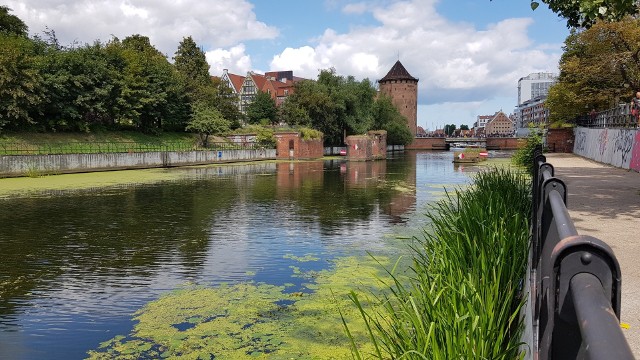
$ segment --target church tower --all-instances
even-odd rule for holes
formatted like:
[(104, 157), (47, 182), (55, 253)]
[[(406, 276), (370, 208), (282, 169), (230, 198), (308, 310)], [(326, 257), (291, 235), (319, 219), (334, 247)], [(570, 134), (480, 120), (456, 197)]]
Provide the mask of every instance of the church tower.
[(414, 138), (417, 132), (417, 101), (418, 79), (411, 76), (399, 60), (398, 60), (387, 74), (382, 79), (378, 80), (379, 86), (379, 92), (384, 95), (389, 96), (394, 104), (402, 115), (406, 117), (408, 122), (407, 125)]

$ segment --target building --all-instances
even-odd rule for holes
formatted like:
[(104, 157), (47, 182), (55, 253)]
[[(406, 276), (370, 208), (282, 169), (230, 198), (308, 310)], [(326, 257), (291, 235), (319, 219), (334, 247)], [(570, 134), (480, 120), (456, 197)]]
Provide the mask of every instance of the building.
[(480, 129), (484, 129), (488, 121), (489, 122), (495, 115), (496, 114), (492, 115), (478, 115), (473, 127), (476, 131)]
[(547, 97), (549, 89), (557, 80), (557, 75), (552, 73), (545, 73), (542, 72), (538, 73), (533, 73), (518, 80), (518, 106), (529, 100), (535, 98), (542, 96)]
[(519, 121), (520, 127), (527, 127), (530, 125), (536, 126), (543, 125), (547, 124), (549, 120), (549, 110), (545, 107), (546, 96), (541, 96), (529, 100), (518, 106), (518, 110), (520, 114), (520, 118)]
[(407, 118), (407, 125), (414, 138), (417, 136), (417, 103), (418, 79), (410, 75), (399, 60), (398, 60), (387, 74), (382, 79), (378, 80), (379, 88), (379, 93), (390, 97), (393, 103), (398, 109), (401, 114)]
[(487, 137), (496, 136), (513, 136), (515, 133), (515, 126), (513, 120), (509, 117), (502, 111), (497, 111), (492, 119), (487, 122), (485, 128), (485, 133)]
[(270, 94), (271, 98), (276, 102), (276, 106), (280, 106), (289, 95), (294, 93), (295, 83), (305, 79), (293, 76), (293, 71), (280, 71), (268, 72), (263, 75), (249, 71), (245, 76), (229, 73), (228, 69), (224, 69), (221, 79), (231, 88), (234, 94), (238, 98), (237, 106), (241, 113), (246, 114), (248, 106), (252, 103), (259, 91)]

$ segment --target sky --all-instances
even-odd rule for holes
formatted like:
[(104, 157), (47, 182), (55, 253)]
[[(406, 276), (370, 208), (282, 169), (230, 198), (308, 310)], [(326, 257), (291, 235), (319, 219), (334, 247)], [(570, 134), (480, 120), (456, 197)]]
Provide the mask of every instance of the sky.
[(478, 115), (490, 115), (501, 110), (509, 115), (517, 104), (517, 81), (533, 72), (557, 72), (564, 39), (569, 33), (565, 22), (542, 4), (533, 12), (529, 0), (275, 0), (5, 0), (6, 5), (27, 24), (31, 35), (41, 34), (48, 29), (53, 30), (62, 45), (108, 42), (114, 36), (121, 39), (134, 34), (148, 35), (152, 44), (172, 60), (179, 43), (184, 37), (191, 36), (205, 53), (212, 75), (220, 76), (224, 69), (243, 75), (250, 71), (261, 72), (293, 69), (295, 76), (316, 80), (319, 70), (333, 68), (340, 75), (376, 81), (385, 75), (399, 59), (411, 75), (418, 78), (418, 125), (426, 129), (442, 128), (444, 124), (472, 125)]

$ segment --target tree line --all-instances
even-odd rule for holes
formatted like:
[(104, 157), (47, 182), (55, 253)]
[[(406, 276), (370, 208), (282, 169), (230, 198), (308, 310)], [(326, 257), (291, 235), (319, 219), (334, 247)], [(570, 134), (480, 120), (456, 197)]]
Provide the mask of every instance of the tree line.
[(193, 131), (206, 136), (223, 134), (247, 124), (307, 126), (324, 132), (326, 144), (342, 145), (344, 135), (361, 134), (372, 129), (388, 131), (390, 144), (405, 144), (411, 141), (411, 135), (406, 125), (406, 120), (396, 109), (388, 98), (377, 98), (375, 86), (367, 79), (358, 82), (351, 76), (338, 76), (333, 69), (321, 70), (316, 81), (303, 81), (296, 84), (294, 92), (279, 109), (268, 94), (261, 92), (243, 115), (236, 106), (238, 100), (227, 84), (216, 77), (211, 77), (204, 53), (190, 36), (182, 39), (171, 61), (152, 45), (148, 37), (137, 34), (121, 39), (114, 37), (106, 42), (95, 41), (91, 44), (60, 45), (54, 30), (48, 29), (40, 36), (28, 37), (28, 27), (5, 6), (0, 7), (0, 130), (51, 132), (87, 132), (99, 130), (134, 130), (146, 133), (156, 133), (164, 131)]

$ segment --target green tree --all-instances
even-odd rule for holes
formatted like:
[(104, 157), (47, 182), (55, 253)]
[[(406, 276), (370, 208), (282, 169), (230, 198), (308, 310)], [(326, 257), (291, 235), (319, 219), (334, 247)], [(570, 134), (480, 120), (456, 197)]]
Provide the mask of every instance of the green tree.
[(251, 104), (247, 107), (247, 119), (250, 124), (260, 124), (264, 122), (271, 124), (276, 123), (277, 115), (277, 110), (275, 101), (271, 97), (271, 95), (265, 92), (259, 91)]
[(102, 44), (97, 42), (92, 45), (87, 45), (77, 48), (59, 49), (55, 46), (50, 46), (43, 57), (40, 70), (44, 80), (45, 86), (48, 90), (42, 105), (43, 120), (41, 125), (49, 130), (89, 131), (96, 126), (112, 127), (115, 120), (113, 114), (115, 103), (114, 99), (117, 95), (116, 91), (119, 87), (122, 77), (109, 63)]
[[(588, 28), (594, 25), (599, 20), (603, 20), (609, 22), (615, 22), (621, 20), (627, 15), (634, 15), (639, 13), (638, 5), (635, 0), (541, 0), (542, 3), (547, 4), (552, 11), (567, 20), (567, 26), (577, 28)], [(534, 11), (539, 5), (539, 1), (531, 0), (531, 7)]]
[(205, 53), (197, 45), (191, 36), (182, 39), (174, 56), (174, 65), (191, 104), (199, 103), (208, 106), (215, 106), (219, 99), (216, 89), (209, 74), (209, 64), (207, 63)]
[(235, 129), (241, 126), (242, 115), (237, 106), (238, 97), (228, 85), (219, 78), (217, 76), (211, 80), (213, 85), (211, 103), (220, 111), (224, 118), (230, 121), (231, 129)]
[(469, 130), (469, 126), (465, 124), (461, 124), (460, 126), (460, 130)]
[(626, 18), (618, 22), (599, 22), (590, 28), (580, 32), (574, 31), (565, 39), (564, 53), (560, 62), (560, 75), (557, 82), (550, 90), (546, 103), (550, 113), (551, 121), (555, 123), (571, 121), (578, 116), (586, 114), (592, 109), (605, 109), (616, 105), (620, 102), (627, 102), (640, 87), (640, 19)]
[(27, 36), (28, 32), (28, 28), (26, 24), (18, 17), (8, 13), (12, 10), (4, 5), (0, 5), (0, 34), (11, 35), (23, 36)]
[(181, 41), (175, 54), (174, 58), (174, 64), (178, 72), (187, 79), (194, 84), (203, 85), (207, 85), (211, 84), (211, 78), (209, 74), (209, 64), (207, 63), (205, 54), (203, 50), (199, 48), (190, 35)]
[(287, 100), (280, 114), (289, 125), (307, 125), (322, 132), (325, 136), (325, 143), (332, 145), (342, 144), (346, 135), (361, 134), (373, 128), (374, 121), (373, 106), (376, 90), (368, 79), (357, 81), (351, 76), (345, 77), (337, 75), (335, 69), (320, 70), (317, 81), (303, 81), (296, 83), (295, 91)]
[(308, 127), (311, 126), (311, 119), (306, 109), (299, 104), (288, 100), (291, 98), (287, 98), (279, 107), (279, 117), (281, 121), (292, 126), (304, 126)]
[(0, 72), (0, 130), (4, 127), (9, 127), (15, 129), (23, 129), (36, 123), (34, 118), (42, 101), (45, 90), (42, 79), (38, 71), (38, 59), (35, 43), (26, 37), (10, 34), (0, 34)]
[(148, 38), (140, 35), (133, 35), (126, 38), (121, 42), (115, 39), (109, 43), (110, 51), (117, 55), (114, 59), (121, 68), (122, 78), (122, 83), (118, 98), (117, 121), (123, 125), (131, 125), (141, 131), (151, 133), (160, 131), (168, 122), (174, 129), (187, 124), (189, 112), (187, 108), (188, 101), (185, 97), (184, 87), (175, 69), (167, 60), (165, 56), (152, 46)]
[(192, 118), (186, 127), (186, 130), (196, 132), (199, 134), (201, 145), (207, 148), (208, 144), (209, 136), (214, 135), (219, 135), (229, 131), (230, 129), (230, 124), (215, 107), (196, 106), (193, 112)]
[(454, 133), (456, 129), (456, 125), (454, 124), (448, 124), (444, 126), (444, 131), (447, 136), (452, 136)]
[(374, 120), (373, 129), (378, 130), (387, 130), (387, 143), (393, 145), (407, 145), (414, 139), (407, 125), (407, 120), (394, 105), (390, 97), (386, 96), (380, 96), (375, 102), (373, 106), (373, 114)]

